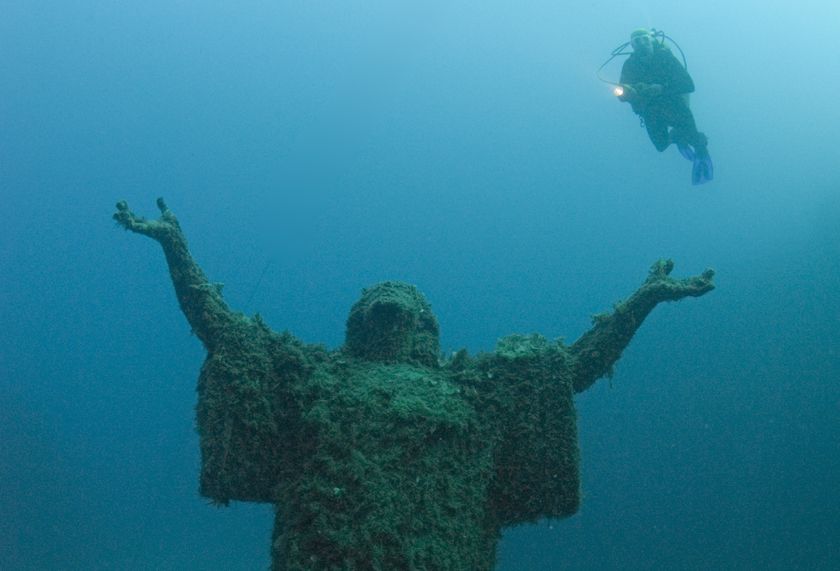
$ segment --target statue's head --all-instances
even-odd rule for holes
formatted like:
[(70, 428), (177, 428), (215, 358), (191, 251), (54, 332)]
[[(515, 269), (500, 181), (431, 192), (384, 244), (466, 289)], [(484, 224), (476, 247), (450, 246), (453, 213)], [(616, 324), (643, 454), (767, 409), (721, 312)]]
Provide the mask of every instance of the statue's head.
[(421, 293), (413, 285), (388, 281), (363, 290), (361, 299), (353, 305), (347, 322), (345, 348), (350, 355), (367, 360), (392, 363), (405, 362), (434, 366), (438, 365), (439, 349), (439, 326), (429, 304)]

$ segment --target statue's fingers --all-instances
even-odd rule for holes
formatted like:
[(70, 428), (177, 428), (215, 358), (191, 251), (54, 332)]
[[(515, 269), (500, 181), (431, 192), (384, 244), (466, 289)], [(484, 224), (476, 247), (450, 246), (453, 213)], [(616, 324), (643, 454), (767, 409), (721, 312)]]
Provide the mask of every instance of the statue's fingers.
[(655, 262), (652, 265), (649, 272), (651, 278), (660, 278), (668, 276), (674, 268), (674, 264), (673, 260), (669, 259), (660, 259)]
[(700, 276), (695, 277), (691, 279), (691, 283), (689, 287), (699, 296), (716, 288), (711, 278), (713, 274), (709, 274), (709, 269)]
[(134, 219), (134, 215), (130, 210), (126, 201), (119, 201), (116, 205), (117, 212), (113, 213), (113, 218), (115, 221), (126, 229), (131, 229)]
[(147, 235), (151, 235), (152, 231), (152, 224), (148, 221), (141, 217), (137, 217), (129, 208), (126, 201), (121, 201), (116, 204), (117, 211), (113, 216), (114, 220), (125, 229), (137, 233)]

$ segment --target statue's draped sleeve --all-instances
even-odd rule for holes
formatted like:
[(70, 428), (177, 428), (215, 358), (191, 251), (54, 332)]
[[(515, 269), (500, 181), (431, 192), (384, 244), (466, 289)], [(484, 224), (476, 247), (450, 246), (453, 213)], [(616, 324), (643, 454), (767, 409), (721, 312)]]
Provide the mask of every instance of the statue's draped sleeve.
[(305, 347), (289, 334), (279, 334), (270, 330), (259, 317), (250, 318), (229, 308), (222, 296), (220, 284), (211, 283), (190, 252), (186, 238), (176, 217), (161, 198), (156, 202), (161, 214), (155, 221), (134, 215), (125, 202), (118, 202), (114, 219), (126, 230), (152, 238), (162, 246), (178, 302), (194, 333), (208, 351), (198, 382), (197, 428), (200, 437), (201, 459), (200, 492), (219, 504), (234, 500), (271, 502), (275, 500), (277, 487), (287, 476), (296, 472), (297, 460), (294, 456), (291, 435), (296, 430), (299, 416), (293, 395), (297, 383), (309, 373), (309, 356), (319, 350)]
[(548, 518), (564, 517), (576, 513), (580, 500), (579, 455), (572, 383), (568, 371), (566, 349), (558, 342), (550, 342), (538, 335), (522, 336), (514, 335), (500, 340), (494, 353), (480, 360), (479, 368), (487, 392), (483, 412), (494, 427), (497, 440), (494, 453), (495, 474), (490, 496), (490, 507), (501, 527)]
[(272, 332), (260, 322), (243, 318), (241, 323), (226, 333), (225, 338), (207, 357), (202, 368), (198, 384), (197, 426), (200, 437), (201, 461), (200, 491), (202, 495), (220, 503), (226, 503), (230, 500), (272, 502), (277, 500), (277, 486), (295, 475), (299, 466), (294, 435), (300, 424), (300, 415), (294, 394), (296, 385), (309, 373), (309, 351), (290, 335)]
[(646, 316), (661, 302), (676, 301), (686, 297), (699, 297), (712, 290), (714, 273), (710, 268), (697, 276), (681, 279), (669, 277), (674, 265), (671, 260), (659, 260), (651, 266), (647, 279), (627, 300), (616, 305), (613, 312), (595, 316), (593, 327), (569, 347), (559, 342), (550, 342), (537, 335), (508, 337), (501, 340), (494, 353), (479, 360), (478, 374), (482, 387), (481, 409), (497, 440), (494, 447), (495, 475), (490, 497), (491, 507), (502, 527), (546, 517), (561, 517), (573, 514), (579, 507), (579, 456), (573, 395), (587, 389), (603, 376), (608, 375)]

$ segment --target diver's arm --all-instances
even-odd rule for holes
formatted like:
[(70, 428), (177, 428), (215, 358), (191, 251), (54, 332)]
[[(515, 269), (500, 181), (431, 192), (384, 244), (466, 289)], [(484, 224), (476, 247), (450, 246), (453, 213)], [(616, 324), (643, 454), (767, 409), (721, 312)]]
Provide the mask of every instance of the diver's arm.
[(637, 69), (629, 58), (622, 67), (619, 83), (622, 87), (622, 91), (620, 95), (618, 95), (618, 99), (624, 102), (630, 102), (637, 97), (638, 94), (633, 86), (638, 81), (637, 74), (638, 76)]
[(116, 204), (117, 211), (113, 216), (119, 225), (127, 230), (150, 237), (161, 244), (165, 254), (171, 277), (180, 306), (192, 329), (208, 350), (212, 349), (226, 326), (230, 324), (233, 314), (222, 298), (220, 285), (210, 283), (200, 267), (191, 256), (186, 239), (175, 216), (167, 207), (161, 197), (156, 201), (161, 213), (159, 220), (147, 220), (134, 214), (123, 200)]
[(600, 314), (593, 318), (594, 326), (577, 340), (570, 348), (573, 359), (573, 385), (575, 392), (581, 392), (589, 388), (596, 380), (611, 373), (613, 367), (648, 314), (661, 302), (678, 300), (688, 296), (698, 297), (713, 289), (713, 270), (708, 269), (700, 275), (680, 280), (668, 277), (674, 266), (671, 260), (660, 260), (652, 265), (648, 277), (639, 289), (626, 300), (616, 305), (612, 314)]
[(624, 85), (628, 85), (639, 81), (639, 71), (637, 63), (632, 56), (626, 60), (622, 66), (619, 82)]

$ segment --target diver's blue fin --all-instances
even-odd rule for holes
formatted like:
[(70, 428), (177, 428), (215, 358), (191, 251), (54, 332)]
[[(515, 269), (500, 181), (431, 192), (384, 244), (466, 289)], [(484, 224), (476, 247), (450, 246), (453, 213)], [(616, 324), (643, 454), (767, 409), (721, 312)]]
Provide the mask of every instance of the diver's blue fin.
[(689, 145), (682, 143), (675, 143), (681, 155), (686, 159), (690, 161), (694, 161), (696, 157), (694, 150)]
[(692, 170), (692, 184), (695, 185), (703, 184), (714, 179), (714, 168), (712, 160), (708, 153), (705, 153), (701, 156), (694, 158)]

